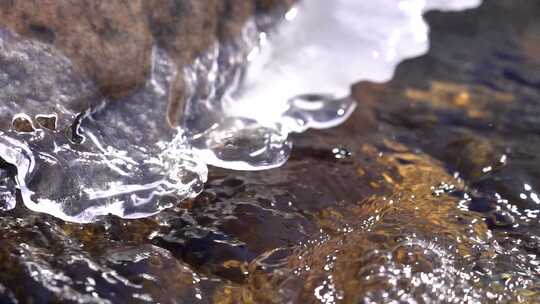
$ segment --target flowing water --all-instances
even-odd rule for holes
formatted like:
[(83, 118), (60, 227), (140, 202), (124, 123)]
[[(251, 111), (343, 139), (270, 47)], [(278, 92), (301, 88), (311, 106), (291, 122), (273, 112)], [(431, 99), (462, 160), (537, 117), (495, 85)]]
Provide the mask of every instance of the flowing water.
[[(177, 69), (162, 50), (154, 50), (153, 73), (146, 87), (120, 103), (108, 103), (77, 116), (68, 108), (55, 108), (59, 103), (38, 102), (53, 96), (69, 106), (71, 100), (92, 96), (93, 85), (73, 74), (69, 61), (43, 46), (2, 31), (3, 93), (30, 96), (37, 102), (25, 109), (6, 103), (10, 124), (1, 138), (2, 170), (0, 174), (2, 206), (0, 246), (0, 302), (165, 303), (324, 303), (439, 302), (444, 303), (535, 302), (539, 301), (539, 168), (537, 164), (540, 84), (540, 5), (534, 1), (486, 0), (478, 9), (476, 1), (383, 1), (374, 6), (358, 1), (312, 1), (318, 5), (301, 5), (287, 14), (285, 24), (263, 32), (248, 25), (243, 38), (213, 50), (185, 70), (193, 89), (182, 131), (162, 125), (168, 82)], [(427, 13), (430, 35), (421, 13), (430, 7), (465, 11)], [(297, 34), (326, 21), (328, 32)], [(13, 78), (18, 66), (26, 64), (27, 77)], [(294, 134), (312, 128), (333, 126), (348, 118), (340, 127)], [(324, 62), (329, 52), (339, 54), (334, 64)], [(206, 165), (240, 169), (275, 169), (260, 171), (234, 171)], [(347, 84), (362, 80), (378, 81), (357, 83), (349, 93)], [(351, 39), (338, 40), (331, 28)], [(320, 21), (321, 11), (336, 17)], [(402, 60), (428, 51), (425, 55), (397, 64)], [(155, 100), (150, 111), (145, 100)], [(35, 60), (42, 64), (31, 64), (21, 58)], [(94, 224), (64, 222), (58, 218)]]

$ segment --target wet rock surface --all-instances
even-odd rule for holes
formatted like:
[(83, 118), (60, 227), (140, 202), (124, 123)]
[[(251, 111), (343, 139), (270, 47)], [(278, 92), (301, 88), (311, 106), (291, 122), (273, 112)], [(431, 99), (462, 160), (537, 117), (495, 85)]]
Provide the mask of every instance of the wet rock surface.
[[(428, 12), (427, 19), (431, 26), (431, 51), (426, 55), (401, 64), (393, 81), (386, 84), (358, 83), (353, 89), (359, 108), (346, 124), (333, 130), (310, 132), (297, 136), (291, 160), (281, 168), (262, 172), (234, 172), (211, 167), (208, 184), (200, 196), (145, 220), (122, 220), (111, 216), (91, 225), (68, 224), (52, 217), (27, 210), (22, 204), (0, 216), (0, 302), (44, 303), (65, 302), (102, 303), (113, 302), (212, 303), (320, 303), (341, 303), (407, 301), (452, 303), (538, 301), (540, 229), (538, 224), (540, 175), (538, 168), (539, 91), (540, 5), (534, 1), (514, 1), (487, 1), (478, 9), (456, 13)], [(9, 183), (8, 172), (0, 171), (0, 183)]]

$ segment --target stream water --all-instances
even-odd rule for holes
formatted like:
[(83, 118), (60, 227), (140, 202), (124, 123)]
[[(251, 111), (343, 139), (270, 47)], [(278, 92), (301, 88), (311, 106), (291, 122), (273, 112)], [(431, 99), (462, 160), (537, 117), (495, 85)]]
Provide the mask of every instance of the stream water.
[[(42, 102), (26, 109), (7, 103), (1, 109), (17, 121), (2, 128), (2, 206), (0, 246), (0, 302), (165, 303), (431, 303), (537, 302), (539, 298), (539, 171), (537, 155), (539, 150), (540, 44), (540, 4), (534, 1), (485, 1), (481, 6), (475, 1), (383, 1), (377, 6), (342, 0), (298, 7), (287, 14), (283, 25), (263, 33), (248, 25), (243, 38), (212, 50), (187, 70), (193, 89), (182, 131), (170, 129), (163, 122), (168, 84), (176, 67), (161, 50), (154, 50), (153, 73), (146, 87), (120, 103), (107, 103), (82, 115), (71, 128), (75, 114)], [(23, 96), (40, 84), (78, 79), (39, 93), (62, 99), (67, 105), (74, 96), (91, 95), (92, 85), (73, 75), (67, 59), (6, 32), (2, 32), (2, 59), (16, 67), (26, 61), (12, 58), (32, 58), (43, 64), (27, 64), (28, 78), (14, 80), (6, 63), (2, 78), (12, 81), (2, 89)], [(328, 41), (334, 34), (324, 31), (302, 35), (290, 33), (322, 23), (321, 12), (335, 12), (339, 19), (324, 19), (351, 39)], [(340, 64), (324, 63), (328, 52), (339, 54)], [(304, 41), (306, 48), (289, 51), (295, 41)], [(426, 13), (424, 22), (421, 15), (428, 7), (446, 10)], [(331, 127), (341, 122), (340, 127), (303, 132), (308, 128)], [(40, 113), (39, 125), (27, 122)], [(299, 90), (279, 90), (293, 84)], [(153, 110), (143, 103), (154, 99)]]

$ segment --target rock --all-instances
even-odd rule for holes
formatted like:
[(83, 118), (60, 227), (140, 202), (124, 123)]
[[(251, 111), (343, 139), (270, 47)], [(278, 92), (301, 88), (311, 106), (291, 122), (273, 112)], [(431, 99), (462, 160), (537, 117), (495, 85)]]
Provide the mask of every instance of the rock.
[(116, 96), (124, 94), (142, 83), (148, 72), (150, 61), (150, 54), (153, 43), (153, 38), (148, 25), (143, 1), (45, 1), (38, 4), (26, 1), (3, 1), (0, 10), (1, 25), (10, 29), (24, 36), (30, 37), (53, 45), (63, 51), (81, 70), (95, 81), (104, 94)]
[[(216, 42), (238, 36), (247, 20), (256, 14), (267, 13), (279, 7), (284, 8), (292, 4), (290, 0), (213, 0), (207, 1), (185, 0), (137, 0), (129, 1), (113, 0), (43, 1), (39, 2), (17, 1), (10, 0), (0, 2), (0, 25), (26, 37), (49, 44), (62, 51), (78, 68), (82, 74), (93, 80), (102, 94), (109, 97), (118, 98), (126, 95), (142, 85), (149, 75), (152, 47), (157, 46), (166, 50), (179, 67), (191, 62)], [(171, 100), (183, 99), (183, 73), (177, 73), (180, 77), (172, 84), (175, 88)], [(181, 110), (182, 106), (175, 106)]]

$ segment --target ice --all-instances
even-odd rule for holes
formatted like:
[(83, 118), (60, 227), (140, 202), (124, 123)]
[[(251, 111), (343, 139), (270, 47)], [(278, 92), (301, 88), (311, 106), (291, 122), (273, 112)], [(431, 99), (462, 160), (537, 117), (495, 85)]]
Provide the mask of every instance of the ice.
[[(185, 129), (197, 134), (201, 129), (201, 115), (205, 124), (203, 129), (213, 129), (215, 133), (205, 134), (205, 142), (197, 141), (197, 148), (207, 164), (238, 170), (260, 170), (281, 166), (291, 149), (289, 145), (283, 145), (283, 151), (277, 152), (275, 140), (267, 141), (272, 147), (262, 148), (262, 137), (287, 139), (289, 133), (302, 132), (310, 128), (320, 129), (337, 126), (346, 120), (354, 110), (357, 104), (349, 97), (351, 84), (364, 80), (382, 82), (391, 79), (397, 65), (405, 59), (424, 54), (429, 49), (428, 28), (421, 15), (428, 9), (458, 10), (478, 6), (481, 0), (402, 0), (361, 1), (355, 0), (312, 0), (301, 2), (285, 15), (285, 20), (273, 33), (258, 32), (258, 42), (250, 47), (248, 52), (232, 59), (226, 66), (246, 65), (247, 69), (237, 73), (228, 84), (227, 91), (216, 99), (208, 98), (202, 103), (199, 99), (192, 99), (187, 108), (198, 110), (186, 113)], [(244, 145), (245, 140), (229, 140), (234, 143), (228, 146), (226, 158), (220, 151), (224, 148), (219, 143), (223, 135), (214, 124), (227, 126), (234, 125), (235, 132), (228, 132), (227, 139), (237, 134), (243, 138), (251, 138), (267, 157), (249, 157)], [(217, 63), (222, 61), (218, 54), (197, 62), (188, 73), (200, 75), (192, 78), (195, 86), (208, 81), (196, 71), (213, 71), (206, 74), (212, 77), (223, 72)], [(232, 123), (234, 119), (247, 119), (256, 121), (265, 128), (254, 128), (251, 123), (246, 131), (239, 129), (241, 124)], [(219, 120), (228, 120), (225, 125)]]
[[(96, 221), (109, 213), (125, 218), (138, 218), (152, 215), (185, 199), (195, 197), (202, 189), (207, 178), (209, 165), (238, 170), (262, 170), (279, 167), (285, 163), (292, 149), (290, 134), (336, 126), (345, 121), (357, 107), (349, 96), (351, 84), (361, 80), (385, 81), (391, 78), (397, 64), (404, 59), (422, 54), (428, 50), (428, 29), (421, 15), (427, 9), (463, 9), (479, 5), (479, 0), (432, 1), (410, 0), (402, 1), (312, 0), (302, 2), (286, 14), (283, 22), (270, 32), (259, 27), (255, 21), (248, 22), (242, 36), (234, 41), (215, 46), (188, 67), (178, 67), (163, 50), (155, 48), (152, 55), (152, 72), (145, 86), (122, 100), (112, 102), (101, 98), (92, 83), (77, 73), (69, 59), (50, 47), (0, 30), (0, 124), (0, 210), (8, 210), (15, 206), (17, 195), (29, 209), (54, 215), (64, 220), (83, 223)], [(166, 118), (171, 82), (177, 73), (184, 73), (189, 94), (180, 129), (173, 129), (166, 123)]]

